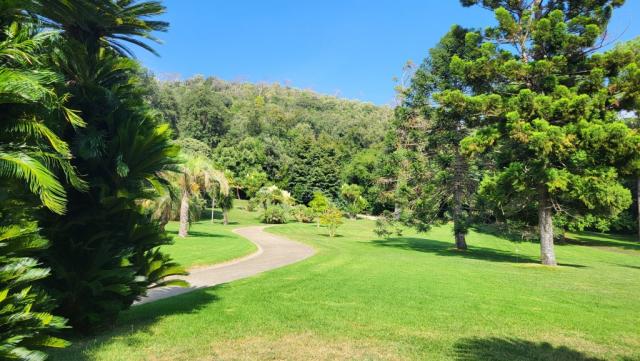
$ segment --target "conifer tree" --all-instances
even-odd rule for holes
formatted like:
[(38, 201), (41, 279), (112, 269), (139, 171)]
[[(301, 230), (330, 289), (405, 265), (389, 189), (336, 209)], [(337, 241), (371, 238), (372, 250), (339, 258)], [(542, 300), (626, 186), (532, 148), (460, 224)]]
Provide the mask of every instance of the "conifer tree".
[(452, 71), (463, 76), (468, 84), (482, 84), (488, 89), (480, 95), (463, 95), (451, 102), (450, 106), (467, 106), (483, 127), (462, 143), (468, 153), (489, 151), (495, 156), (496, 170), (487, 174), (480, 185), (480, 192), (507, 218), (522, 218), (538, 226), (540, 235), (541, 260), (544, 265), (557, 265), (554, 247), (554, 215), (577, 217), (593, 214), (615, 216), (631, 204), (631, 193), (620, 183), (620, 172), (638, 165), (632, 161), (638, 154), (640, 143), (639, 136), (620, 120), (620, 113), (626, 105), (619, 101), (623, 90), (611, 86), (632, 60), (596, 53), (606, 40), (607, 25), (615, 8), (625, 3), (619, 0), (552, 1), (462, 0), (464, 6), (478, 5), (494, 11), (498, 25), (484, 30), (482, 42), (472, 45), (480, 34), (467, 34), (467, 45), (476, 47), (481, 55), (476, 60), (453, 56), (450, 66)]

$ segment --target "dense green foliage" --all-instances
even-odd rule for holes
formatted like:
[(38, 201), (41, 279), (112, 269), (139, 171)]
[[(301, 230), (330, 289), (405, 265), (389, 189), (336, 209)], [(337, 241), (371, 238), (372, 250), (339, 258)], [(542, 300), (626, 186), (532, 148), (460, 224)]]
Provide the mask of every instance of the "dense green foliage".
[(268, 224), (282, 224), (287, 223), (287, 210), (284, 206), (280, 205), (269, 205), (263, 212), (261, 218), (262, 222)]
[[(621, 114), (638, 109), (638, 59), (628, 47), (618, 47), (608, 52), (594, 53), (602, 44), (612, 12), (623, 1), (594, 1), (578, 5), (574, 2), (537, 0), (529, 2), (495, 1), (462, 1), (465, 6), (480, 4), (496, 13), (497, 25), (483, 31), (467, 30), (455, 26), (430, 53), (429, 57), (415, 74), (404, 105), (397, 113), (401, 121), (396, 130), (411, 152), (404, 157), (411, 166), (400, 169), (409, 180), (417, 180), (415, 186), (409, 182), (407, 203), (413, 207), (410, 222), (432, 224), (438, 220), (454, 219), (456, 242), (459, 248), (469, 223), (469, 210), (475, 210), (482, 220), (537, 226), (539, 230), (542, 263), (556, 265), (554, 250), (554, 225), (566, 229), (609, 228), (631, 204), (631, 193), (624, 185), (622, 176), (637, 173), (640, 150), (640, 136), (622, 121)], [(477, 165), (484, 163), (486, 169), (475, 193), (479, 173)]]
[(36, 257), (49, 244), (41, 235), (33, 214), (43, 207), (59, 215), (67, 210), (67, 195), (60, 177), (79, 190), (86, 190), (86, 184), (79, 179), (70, 162), (71, 154), (70, 147), (55, 131), (58, 126), (68, 123), (80, 128), (84, 124), (75, 112), (66, 107), (66, 93), (61, 89), (62, 77), (41, 60), (55, 36), (54, 32), (39, 32), (40, 20), (28, 15), (18, 2), (0, 1), (0, 360), (44, 360), (43, 348), (66, 346), (65, 342), (49, 335), (65, 326), (65, 320), (47, 313), (53, 308), (50, 299), (36, 284), (51, 273)]
[[(389, 108), (327, 96), (274, 84), (270, 85), (227, 82), (213, 78), (196, 78), (184, 81), (168, 82), (148, 78), (148, 87), (152, 90), (151, 103), (173, 127), (179, 144), (199, 149), (200, 154), (211, 152), (211, 158), (219, 168), (230, 170), (244, 196), (252, 198), (262, 186), (274, 184), (291, 192), (296, 201), (307, 204), (318, 189), (337, 201), (341, 183), (350, 183), (362, 186), (371, 206), (378, 205), (376, 183), (379, 176), (375, 170), (382, 141), (389, 126), (392, 113)], [(203, 149), (206, 144), (210, 150)]]
[[(2, 239), (0, 250), (0, 290), (2, 306), (2, 358), (43, 359), (44, 355), (26, 347), (61, 346), (65, 343), (48, 336), (45, 331), (62, 327), (63, 319), (47, 314), (48, 309), (66, 317), (77, 331), (87, 331), (111, 322), (149, 288), (175, 283), (165, 277), (185, 273), (170, 257), (160, 252), (158, 247), (172, 243), (160, 224), (141, 208), (141, 204), (160, 195), (165, 188), (160, 174), (175, 170), (177, 149), (171, 142), (169, 125), (164, 125), (147, 103), (139, 65), (130, 56), (129, 44), (154, 51), (142, 38), (154, 40), (150, 32), (165, 29), (168, 24), (150, 19), (164, 12), (164, 7), (156, 1), (61, 0), (4, 1), (0, 2), (0, 177), (3, 186), (0, 204)], [(36, 282), (48, 292), (50, 298), (32, 284)]]
[(465, 235), (470, 225), (478, 174), (476, 162), (461, 152), (460, 144), (465, 137), (470, 135), (475, 125), (472, 117), (474, 113), (463, 107), (445, 106), (467, 89), (464, 83), (457, 79), (450, 66), (453, 57), (466, 58), (470, 56), (466, 42), (468, 31), (458, 26), (454, 26), (429, 53), (429, 56), (417, 70), (413, 76), (410, 87), (403, 92), (404, 102), (396, 111), (398, 131), (403, 133), (402, 143), (412, 164), (407, 170), (407, 187), (410, 191), (409, 208), (411, 214), (406, 216), (409, 222), (424, 230), (435, 224), (453, 221), (457, 249), (466, 249)]

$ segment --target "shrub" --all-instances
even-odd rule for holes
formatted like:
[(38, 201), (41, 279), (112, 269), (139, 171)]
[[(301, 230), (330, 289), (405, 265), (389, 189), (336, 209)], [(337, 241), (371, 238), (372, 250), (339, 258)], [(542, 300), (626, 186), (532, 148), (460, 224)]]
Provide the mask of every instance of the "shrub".
[(293, 207), (292, 212), (291, 212), (293, 217), (299, 222), (304, 223), (312, 223), (315, 217), (315, 213), (314, 213), (313, 209), (309, 208), (304, 205), (300, 205)]
[(255, 212), (258, 206), (258, 202), (253, 198), (247, 202), (246, 210), (250, 212)]
[(385, 211), (376, 221), (375, 226), (374, 233), (380, 237), (387, 239), (392, 235), (395, 234), (400, 237), (402, 236), (403, 230), (398, 221), (391, 212)]
[(287, 222), (287, 213), (285, 209), (281, 206), (268, 206), (265, 210), (262, 215), (262, 222), (268, 224), (283, 224)]
[(47, 347), (65, 347), (68, 342), (50, 335), (65, 327), (65, 321), (62, 317), (52, 316), (49, 312), (53, 303), (44, 293), (33, 286), (40, 280), (49, 275), (49, 269), (42, 267), (39, 261), (29, 256), (46, 247), (47, 241), (40, 236), (35, 222), (14, 219), (5, 213), (0, 212), (0, 360), (43, 360), (47, 357), (42, 351)]
[(343, 224), (343, 215), (341, 211), (334, 207), (326, 209), (320, 217), (320, 223), (328, 228), (330, 237), (335, 237), (338, 227)]

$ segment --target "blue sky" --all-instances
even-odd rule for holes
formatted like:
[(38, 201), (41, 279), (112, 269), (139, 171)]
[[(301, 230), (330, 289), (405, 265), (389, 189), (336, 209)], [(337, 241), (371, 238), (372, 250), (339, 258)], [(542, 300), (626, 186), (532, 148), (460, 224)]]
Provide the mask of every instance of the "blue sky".
[[(168, 11), (164, 19), (171, 23), (169, 32), (158, 34), (165, 44), (156, 46), (161, 58), (138, 50), (137, 57), (158, 76), (165, 77), (179, 76), (186, 78), (199, 74), (230, 80), (258, 82), (278, 82), (323, 93), (388, 105), (393, 99), (394, 76), (399, 76), (407, 60), (420, 62), (429, 50), (454, 23), (470, 27), (483, 27), (493, 23), (492, 13), (479, 8), (462, 8), (457, 0), (323, 0), (309, 1), (277, 0), (259, 1), (237, 0), (233, 1), (213, 0), (165, 0)], [(640, 35), (640, 0), (627, 0), (627, 4), (616, 12), (610, 28), (610, 37), (627, 40)]]

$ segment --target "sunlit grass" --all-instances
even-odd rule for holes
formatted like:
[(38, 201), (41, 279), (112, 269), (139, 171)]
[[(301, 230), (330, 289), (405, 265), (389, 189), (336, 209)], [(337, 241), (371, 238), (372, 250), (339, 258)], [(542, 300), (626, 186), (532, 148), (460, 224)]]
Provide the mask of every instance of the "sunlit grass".
[[(619, 237), (612, 239), (604, 235), (586, 234), (580, 244), (570, 243), (559, 245), (556, 250), (561, 267), (551, 268), (538, 265), (538, 244), (524, 242), (513, 243), (492, 235), (472, 232), (469, 236), (470, 251), (462, 252), (453, 249), (450, 227), (435, 228), (426, 235), (408, 231), (401, 237), (384, 240), (373, 235), (373, 221), (347, 221), (335, 239), (311, 224), (290, 224), (269, 228), (271, 232), (310, 244), (319, 251), (315, 256), (302, 262), (229, 284), (133, 308), (124, 315), (115, 329), (98, 337), (76, 340), (73, 347), (55, 355), (56, 360), (480, 360), (632, 360), (640, 358), (640, 255), (636, 244)], [(245, 221), (257, 215), (244, 212)]]

